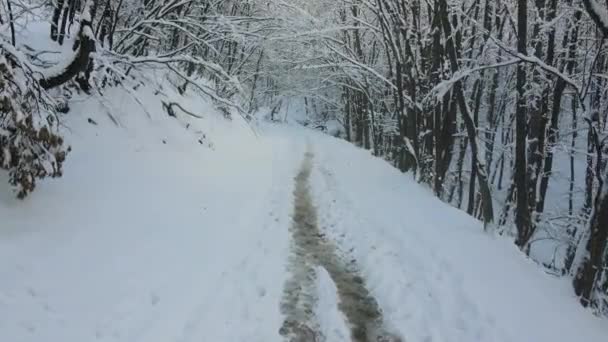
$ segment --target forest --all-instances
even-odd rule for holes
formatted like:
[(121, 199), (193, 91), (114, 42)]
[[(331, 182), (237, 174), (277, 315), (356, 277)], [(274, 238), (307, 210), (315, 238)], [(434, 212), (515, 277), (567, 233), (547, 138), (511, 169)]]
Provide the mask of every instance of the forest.
[[(608, 0), (33, 0), (2, 0), (0, 10), (0, 168), (8, 171), (9, 181), (19, 199), (36, 195), (35, 186), (44, 179), (61, 177), (69, 162), (71, 149), (62, 138), (62, 123), (71, 113), (71, 99), (82, 95), (103, 99), (108, 90), (117, 88), (139, 101), (137, 90), (151, 78), (164, 78), (167, 85), (181, 94), (196, 93), (209, 97), (227, 120), (238, 115), (253, 123), (262, 111), (268, 120), (281, 121), (292, 109), (306, 112), (303, 124), (332, 134), (384, 159), (431, 190), (435, 196), (483, 222), (486, 231), (512, 240), (522, 253), (538, 263), (547, 273), (571, 279), (572, 289), (582, 305), (600, 316), (608, 314), (608, 175)], [(30, 23), (41, 20), (50, 23), (50, 30), (35, 42), (20, 39)], [(168, 116), (184, 115), (196, 119), (201, 114), (174, 101), (162, 103)]]

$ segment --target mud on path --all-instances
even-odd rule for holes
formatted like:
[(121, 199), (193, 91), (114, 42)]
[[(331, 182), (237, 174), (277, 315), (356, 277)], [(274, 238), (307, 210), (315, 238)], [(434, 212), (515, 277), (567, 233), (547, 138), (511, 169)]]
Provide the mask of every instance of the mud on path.
[(279, 332), (290, 342), (321, 342), (326, 340), (319, 330), (319, 323), (315, 318), (316, 294), (316, 278), (315, 267), (322, 267), (326, 269), (338, 289), (338, 308), (344, 314), (351, 331), (352, 342), (400, 342), (400, 339), (383, 331), (382, 314), (377, 302), (366, 288), (365, 281), (360, 275), (355, 260), (346, 260), (339, 255), (336, 248), (319, 229), (317, 222), (317, 213), (311, 197), (309, 180), (313, 164), (313, 152), (307, 152), (300, 170), (296, 178), (294, 212), (293, 223), (290, 229), (292, 237), (292, 250), (288, 265), (291, 276), (286, 282), (280, 309), (286, 318)]

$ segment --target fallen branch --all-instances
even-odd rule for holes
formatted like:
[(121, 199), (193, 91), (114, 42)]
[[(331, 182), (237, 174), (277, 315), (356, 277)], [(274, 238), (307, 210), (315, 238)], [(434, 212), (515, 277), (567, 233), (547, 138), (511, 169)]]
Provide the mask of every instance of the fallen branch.
[(187, 110), (178, 103), (174, 102), (169, 102), (161, 101), (164, 109), (168, 112), (169, 116), (176, 117), (175, 112), (172, 107), (176, 107), (186, 114), (195, 118), (199, 119), (203, 119), (203, 116), (195, 114), (188, 110)]

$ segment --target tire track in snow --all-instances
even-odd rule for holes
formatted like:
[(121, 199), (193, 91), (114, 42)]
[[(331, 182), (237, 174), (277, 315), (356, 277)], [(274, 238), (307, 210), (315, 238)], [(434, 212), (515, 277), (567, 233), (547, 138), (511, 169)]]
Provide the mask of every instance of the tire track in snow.
[(281, 310), (286, 317), (279, 333), (291, 342), (314, 342), (325, 341), (325, 337), (320, 333), (319, 324), (314, 313), (317, 302), (315, 266), (323, 267), (328, 273), (336, 286), (339, 300), (338, 307), (348, 322), (352, 341), (357, 342), (400, 342), (400, 339), (384, 331), (382, 313), (376, 301), (367, 289), (364, 279), (360, 276), (355, 259), (347, 261), (339, 256), (336, 248), (319, 229), (317, 222), (317, 214), (312, 199), (309, 182), (313, 164), (313, 153), (309, 151), (305, 156), (301, 169), (296, 178), (295, 197), (293, 223), (290, 229), (292, 236), (292, 254), (287, 265), (292, 276), (285, 284)]
[(280, 334), (287, 338), (291, 342), (316, 342), (326, 340), (320, 333), (319, 325), (314, 314), (317, 298), (315, 291), (316, 274), (309, 249), (311, 239), (307, 232), (316, 230), (316, 214), (311, 204), (311, 197), (307, 187), (312, 164), (312, 154), (308, 151), (300, 171), (296, 177), (296, 184), (294, 192), (294, 212), (292, 225), (290, 231), (292, 238), (292, 252), (287, 263), (291, 276), (285, 284), (281, 310), (286, 317), (280, 330)]

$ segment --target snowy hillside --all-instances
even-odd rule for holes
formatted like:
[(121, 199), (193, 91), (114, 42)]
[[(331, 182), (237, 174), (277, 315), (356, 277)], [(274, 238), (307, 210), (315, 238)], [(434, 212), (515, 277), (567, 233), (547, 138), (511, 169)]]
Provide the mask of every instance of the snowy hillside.
[[(75, 146), (64, 178), (42, 183), (36, 194), (21, 203), (4, 193), (0, 205), (3, 221), (0, 239), (0, 334), (5, 341), (282, 341), (280, 332), (286, 313), (281, 309), (293, 246), (290, 230), (294, 220), (294, 179), (308, 150), (312, 159), (309, 184), (321, 234), (335, 244), (337, 257), (355, 261), (382, 313), (382, 328), (405, 341), (573, 341), (605, 341), (608, 325), (579, 307), (564, 281), (553, 279), (522, 258), (510, 244), (482, 233), (479, 223), (435, 199), (429, 192), (386, 163), (346, 143), (303, 128), (263, 124), (256, 128), (257, 135), (241, 120), (226, 121), (201, 99), (185, 102), (206, 115), (186, 129), (178, 120), (170, 117), (150, 100), (149, 117), (130, 99), (115, 93), (109, 104), (120, 126), (116, 126), (94, 100), (81, 100), (65, 125), (69, 143)], [(330, 341), (349, 341), (349, 321), (338, 308), (340, 297), (330, 275), (321, 267), (313, 271), (321, 278), (310, 289), (315, 310), (309, 318)], [(197, 130), (205, 132), (204, 144), (199, 144)], [(520, 298), (524, 304), (516, 304), (512, 298)]]
[[(64, 179), (42, 183), (36, 195), (22, 202), (12, 198), (8, 189), (3, 188), (0, 211), (3, 223), (0, 232), (0, 324), (0, 341), (163, 341), (174, 340), (195, 341), (271, 341), (277, 334), (280, 319), (277, 300), (281, 292), (291, 199), (290, 188), (299, 157), (297, 143), (281, 138), (256, 137), (244, 122), (225, 120), (201, 99), (191, 103), (206, 117), (187, 131), (150, 98), (151, 119), (128, 98), (117, 95), (110, 104), (120, 127), (115, 126), (95, 101), (84, 101), (65, 124), (73, 150)], [(204, 129), (203, 145), (197, 141), (201, 135), (193, 132)]]

